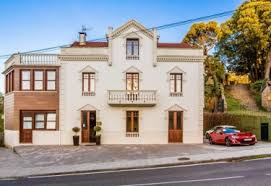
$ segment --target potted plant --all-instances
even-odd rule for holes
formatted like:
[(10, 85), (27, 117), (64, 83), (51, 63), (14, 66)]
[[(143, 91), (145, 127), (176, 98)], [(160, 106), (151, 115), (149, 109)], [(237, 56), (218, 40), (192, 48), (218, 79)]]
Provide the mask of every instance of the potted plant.
[(79, 135), (76, 134), (80, 131), (80, 128), (78, 127), (73, 127), (72, 129), (74, 133), (75, 131), (75, 135), (73, 137), (73, 145), (75, 146), (79, 146)]
[(100, 145), (101, 143), (101, 126), (100, 125), (96, 125), (94, 128), (96, 141), (96, 145)]

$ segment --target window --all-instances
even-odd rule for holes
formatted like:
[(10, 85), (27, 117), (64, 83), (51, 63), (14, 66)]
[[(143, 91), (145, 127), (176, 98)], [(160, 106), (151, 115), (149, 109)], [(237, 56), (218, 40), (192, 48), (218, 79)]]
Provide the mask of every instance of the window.
[(32, 129), (32, 117), (31, 113), (23, 113), (23, 129)]
[(31, 78), (30, 80), (31, 75), (31, 71), (29, 70), (24, 70), (22, 71), (21, 72), (21, 89), (24, 90), (30, 90), (31, 88)]
[(22, 111), (22, 117), (23, 129), (32, 129), (32, 122), (33, 124), (33, 129), (36, 130), (55, 130), (56, 128), (57, 119), (56, 116), (56, 112), (54, 111)]
[(47, 75), (47, 86), (46, 84), (47, 90), (56, 90), (56, 71), (48, 70), (46, 71)]
[(129, 59), (139, 59), (139, 39), (127, 39), (126, 42), (126, 58)]
[(82, 79), (83, 79), (82, 84), (82, 95), (84, 96), (88, 96), (95, 95), (95, 73), (83, 73), (82, 76), (83, 76)]
[(35, 129), (45, 129), (45, 114), (42, 113), (41, 115), (40, 113), (38, 114), (39, 113), (35, 114)]
[(45, 89), (43, 87), (43, 71), (36, 71), (35, 69), (34, 74), (34, 90), (41, 90)]
[(170, 95), (173, 96), (181, 96), (182, 94), (182, 73), (171, 73), (170, 76)]
[(126, 73), (126, 90), (130, 90), (134, 91), (139, 90), (139, 74), (137, 73)]
[(169, 114), (169, 130), (182, 130), (183, 113), (182, 111), (170, 111)]
[(56, 113), (47, 113), (47, 126), (46, 124), (47, 128), (48, 129), (56, 129)]
[[(138, 133), (139, 131), (139, 112), (137, 111), (127, 111), (126, 114), (126, 132), (127, 134), (128, 132), (130, 138), (130, 134), (129, 133)], [(138, 137), (138, 134), (137, 135)]]
[(5, 81), (5, 85), (6, 89), (5, 92), (8, 93), (14, 91), (14, 71), (12, 71), (8, 73), (5, 78), (6, 78)]

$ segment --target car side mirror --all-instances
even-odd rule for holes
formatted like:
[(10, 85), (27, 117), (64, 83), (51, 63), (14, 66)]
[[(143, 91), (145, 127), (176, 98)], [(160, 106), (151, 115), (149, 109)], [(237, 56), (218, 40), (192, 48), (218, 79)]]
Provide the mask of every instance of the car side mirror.
[(223, 132), (219, 132), (220, 135), (223, 135)]

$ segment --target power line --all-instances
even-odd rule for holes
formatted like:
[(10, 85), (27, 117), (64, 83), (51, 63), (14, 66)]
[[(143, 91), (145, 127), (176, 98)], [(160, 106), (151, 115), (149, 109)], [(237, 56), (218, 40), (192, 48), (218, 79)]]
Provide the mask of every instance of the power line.
[[(202, 21), (216, 18), (223, 17), (233, 14), (236, 11), (234, 10), (230, 10), (232, 11), (227, 11), (215, 14), (209, 15), (191, 19), (176, 22), (162, 25), (145, 29), (139, 30), (135, 32), (138, 32), (146, 30), (148, 30), (149, 31), (155, 28), (158, 30), (161, 30), (179, 26), (195, 22), (200, 21)], [(51, 47), (40, 49), (23, 52), (21, 53), (28, 53), (43, 52), (55, 50), (59, 49), (63, 47), (67, 47), (71, 45), (69, 44), (64, 44), (66, 45), (62, 45)], [(7, 54), (3, 55), (0, 55), (0, 59), (2, 59), (10, 57), (13, 54)], [(89, 41), (99, 41), (104, 40), (107, 38), (105, 37), (101, 38), (97, 38)]]

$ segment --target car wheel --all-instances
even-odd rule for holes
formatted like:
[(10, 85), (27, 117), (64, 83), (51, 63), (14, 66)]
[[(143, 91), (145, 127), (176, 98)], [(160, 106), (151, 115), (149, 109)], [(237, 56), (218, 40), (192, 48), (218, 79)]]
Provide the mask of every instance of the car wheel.
[(228, 137), (225, 141), (227, 147), (230, 147), (232, 145), (230, 139)]
[(211, 138), (210, 137), (209, 134), (206, 134), (205, 137), (207, 139)]
[(209, 140), (209, 144), (212, 144), (210, 145), (214, 144), (214, 143), (211, 137), (209, 137), (208, 140)]

